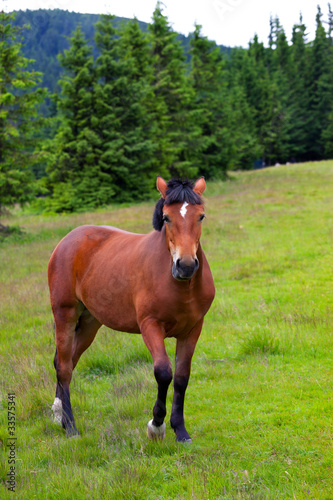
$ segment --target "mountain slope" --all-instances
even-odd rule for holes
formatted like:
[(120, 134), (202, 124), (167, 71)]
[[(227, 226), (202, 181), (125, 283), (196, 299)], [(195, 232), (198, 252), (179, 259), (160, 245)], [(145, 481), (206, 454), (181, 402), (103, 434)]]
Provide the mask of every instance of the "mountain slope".
[[(93, 47), (94, 56), (97, 55), (94, 39), (94, 26), (99, 19), (99, 15), (91, 14), (83, 14), (65, 11), (58, 9), (52, 10), (40, 9), (36, 11), (27, 10), (15, 12), (16, 16), (14, 24), (20, 26), (29, 25), (30, 29), (23, 29), (24, 45), (22, 49), (24, 56), (35, 60), (34, 68), (43, 73), (43, 77), (42, 86), (46, 87), (53, 93), (57, 87), (57, 83), (61, 74), (61, 67), (57, 55), (69, 47), (69, 38), (79, 22), (88, 41)], [(185, 52), (188, 54), (189, 48), (189, 37), (179, 34), (178, 37), (184, 47)], [(123, 22), (127, 23), (129, 19), (116, 17), (114, 23), (118, 26)], [(138, 21), (142, 31), (147, 31), (148, 24), (140, 21)], [(228, 51), (226, 47), (221, 47), (221, 50)]]

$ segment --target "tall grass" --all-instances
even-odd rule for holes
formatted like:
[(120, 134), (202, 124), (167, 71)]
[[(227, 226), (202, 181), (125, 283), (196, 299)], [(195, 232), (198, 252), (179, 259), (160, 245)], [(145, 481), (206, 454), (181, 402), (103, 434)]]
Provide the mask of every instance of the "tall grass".
[[(140, 337), (101, 329), (92, 345), (80, 360), (71, 385), (73, 410), (81, 437), (67, 440), (64, 432), (51, 421), (51, 410), (55, 388), (55, 375), (52, 361), (55, 347), (52, 316), (49, 304), (46, 274), (47, 263), (55, 244), (73, 227), (86, 223), (109, 224), (137, 232), (150, 232), (153, 204), (142, 204), (135, 207), (112, 207), (92, 213), (48, 217), (18, 210), (3, 223), (20, 227), (25, 233), (12, 232), (0, 245), (0, 441), (1, 447), (0, 498), (41, 499), (68, 499), (93, 498), (162, 500), (177, 499), (333, 499), (333, 348), (333, 288), (332, 267), (333, 161), (280, 167), (234, 174), (229, 182), (209, 183), (207, 190), (206, 206), (207, 219), (203, 228), (202, 242), (213, 271), (217, 292), (195, 352), (185, 406), (187, 427), (193, 439), (192, 445), (177, 445), (169, 423), (165, 442), (151, 443), (146, 438), (146, 425), (151, 416), (157, 392), (150, 357)], [(12, 391), (16, 394), (16, 492), (8, 491), (6, 481), (9, 470), (7, 394)], [(174, 342), (167, 340), (167, 350), (174, 358)], [(170, 387), (167, 408), (169, 417), (173, 391)]]

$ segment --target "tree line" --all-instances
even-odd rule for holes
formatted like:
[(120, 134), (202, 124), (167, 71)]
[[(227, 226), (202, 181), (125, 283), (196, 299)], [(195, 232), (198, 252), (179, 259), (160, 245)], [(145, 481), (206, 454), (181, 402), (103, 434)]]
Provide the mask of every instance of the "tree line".
[[(29, 59), (35, 59), (34, 69), (39, 72), (43, 73), (40, 86), (45, 87), (52, 93), (59, 89), (58, 82), (61, 76), (63, 70), (58, 57), (59, 53), (63, 53), (65, 49), (69, 49), (69, 40), (79, 23), (88, 44), (92, 47), (92, 53), (95, 59), (98, 56), (98, 52), (95, 41), (95, 24), (100, 20), (100, 15), (94, 14), (85, 14), (55, 9), (51, 10), (45, 9), (34, 10), (16, 11), (13, 21), (14, 26), (21, 27), (28, 25), (32, 28), (24, 30), (24, 42), (22, 46), (22, 54)], [(177, 32), (177, 37), (184, 49), (186, 56), (188, 62), (189, 59), (189, 38)], [(121, 27), (121, 24), (128, 21), (126, 18), (114, 17), (113, 24), (116, 29)], [(139, 27), (143, 33), (148, 33), (148, 24), (138, 20)], [(225, 47), (221, 47), (224, 52), (229, 50)]]
[(247, 49), (235, 48), (226, 53), (204, 36), (200, 25), (196, 25), (190, 37), (188, 58), (158, 1), (146, 33), (135, 19), (116, 26), (114, 16), (102, 15), (95, 26), (94, 47), (87, 40), (79, 24), (71, 36), (69, 48), (59, 54), (62, 75), (58, 83), (60, 91), (52, 95), (51, 116), (42, 120), (40, 104), (46, 96), (45, 90), (33, 88), (42, 77), (33, 70), (33, 62), (23, 56), (20, 29), (13, 24), (13, 15), (1, 13), (0, 38), (0, 207), (33, 198), (37, 193), (42, 194), (37, 203), (41, 209), (58, 212), (90, 209), (116, 201), (130, 201), (150, 198), (157, 174), (167, 177), (192, 177), (203, 175), (208, 179), (224, 179), (229, 170), (296, 161), (319, 160), (333, 156), (333, 48), (332, 39), (333, 17), (330, 5), (326, 30), (322, 12), (318, 6), (315, 39), (309, 42), (302, 19), (294, 25), (290, 44), (278, 18), (271, 19), (269, 42), (267, 47), (255, 35)]

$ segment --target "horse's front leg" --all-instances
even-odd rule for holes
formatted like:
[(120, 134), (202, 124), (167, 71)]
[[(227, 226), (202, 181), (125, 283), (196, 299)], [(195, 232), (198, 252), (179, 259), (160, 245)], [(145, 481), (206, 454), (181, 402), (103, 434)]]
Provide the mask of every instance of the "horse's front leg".
[(176, 435), (176, 440), (180, 442), (191, 442), (191, 439), (185, 427), (184, 416), (184, 398), (190, 375), (192, 357), (194, 352), (197, 341), (200, 335), (203, 323), (203, 319), (197, 323), (188, 336), (177, 339), (176, 354), (176, 364), (174, 378), (174, 392), (170, 422), (173, 429)]
[(172, 379), (172, 366), (165, 349), (163, 330), (157, 321), (146, 321), (141, 328), (143, 339), (152, 356), (154, 365), (154, 373), (158, 386), (158, 390), (157, 399), (153, 409), (153, 419), (148, 423), (147, 430), (147, 434), (149, 438), (163, 440), (165, 436), (165, 426), (164, 419), (166, 415), (166, 400), (168, 388)]

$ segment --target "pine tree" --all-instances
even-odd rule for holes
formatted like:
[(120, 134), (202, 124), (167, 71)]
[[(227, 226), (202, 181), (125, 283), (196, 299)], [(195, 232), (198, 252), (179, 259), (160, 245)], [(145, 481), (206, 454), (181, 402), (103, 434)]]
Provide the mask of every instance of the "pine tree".
[[(325, 158), (333, 158), (333, 101), (332, 96), (329, 103), (329, 108), (327, 118), (327, 126), (323, 129), (321, 137), (323, 145), (325, 149)], [(333, 13), (330, 3), (329, 6), (329, 30), (328, 34), (329, 38), (329, 70), (328, 75), (329, 83), (331, 91), (331, 96), (333, 95)]]
[(155, 117), (157, 133), (156, 137), (157, 145), (157, 158), (162, 169), (167, 168), (171, 176), (183, 176), (194, 177), (198, 170), (198, 140), (201, 131), (196, 122), (196, 114), (193, 109), (194, 99), (194, 93), (186, 74), (185, 56), (176, 34), (169, 24), (167, 17), (163, 15), (161, 2), (158, 2), (152, 17), (152, 22), (149, 26), (152, 64), (154, 74), (152, 83), (154, 94)]
[(325, 157), (325, 131), (329, 124), (329, 116), (332, 100), (333, 90), (330, 65), (331, 61), (330, 44), (330, 39), (327, 35), (322, 22), (322, 13), (319, 5), (316, 17), (316, 25), (317, 23), (315, 38), (311, 48), (310, 59), (311, 64), (310, 83), (311, 94), (310, 109), (310, 133), (308, 138), (310, 147), (309, 150), (311, 158), (318, 160)]
[(124, 149), (128, 172), (125, 184), (126, 190), (136, 198), (147, 198), (155, 187), (156, 174), (167, 175), (166, 171), (161, 170), (155, 155), (157, 147), (155, 140), (156, 129), (153, 112), (154, 95), (151, 84), (152, 80), (152, 69), (149, 58), (149, 46), (147, 38), (140, 30), (138, 22), (134, 19), (126, 24), (120, 33), (121, 49), (121, 57), (124, 62), (125, 79), (123, 83), (126, 90), (122, 103), (122, 111), (121, 130), (124, 143)]
[(98, 82), (96, 86), (96, 114), (98, 121), (97, 129), (101, 139), (101, 145), (102, 152), (99, 163), (101, 170), (109, 175), (114, 187), (114, 199), (122, 201), (145, 198), (151, 193), (156, 176), (156, 165), (154, 161), (153, 122), (149, 108), (149, 104), (153, 99), (149, 78), (148, 53), (148, 44), (140, 29), (136, 20), (128, 22), (118, 33), (112, 25), (113, 16), (102, 16), (101, 20), (97, 25), (96, 40), (100, 53), (96, 63)]
[(315, 85), (316, 94), (313, 101), (315, 114), (315, 121), (317, 132), (320, 136), (318, 143), (318, 147), (320, 158), (332, 158), (333, 154), (333, 62), (333, 13), (330, 2), (328, 5), (328, 32), (324, 34), (325, 30), (323, 28), (321, 18), (322, 15), (319, 6), (317, 16), (317, 26), (316, 37), (313, 46), (314, 59), (322, 46), (324, 50), (324, 60), (322, 60), (323, 65), (322, 69), (317, 66), (316, 74), (317, 78)]
[(281, 148), (281, 144), (285, 136), (284, 125), (284, 110), (278, 83), (273, 76), (273, 65), (263, 44), (259, 41), (256, 34), (253, 40), (249, 45), (249, 49), (245, 52), (241, 62), (240, 73), (240, 80), (244, 88), (253, 121), (258, 144), (257, 151), (264, 163), (269, 165), (280, 160)]
[(201, 25), (195, 25), (195, 30), (190, 39), (191, 69), (190, 75), (195, 93), (195, 108), (197, 112), (198, 122), (201, 128), (201, 140), (199, 158), (200, 172), (208, 178), (224, 178), (230, 162), (230, 141), (228, 124), (230, 109), (226, 86), (225, 65), (220, 51), (214, 42), (209, 40), (201, 34)]
[(101, 182), (101, 177), (97, 164), (99, 143), (99, 139), (92, 126), (94, 115), (94, 95), (93, 90), (95, 78), (91, 48), (88, 47), (79, 25), (70, 40), (71, 47), (58, 57), (65, 72), (63, 78), (59, 82), (62, 90), (58, 100), (58, 107), (61, 119), (61, 123), (55, 138), (48, 147), (49, 151), (47, 158), (48, 163), (47, 170), (48, 175), (47, 186), (52, 194), (51, 198), (48, 203), (49, 208), (55, 211), (67, 211), (80, 210), (100, 205), (106, 202), (108, 197), (109, 186), (105, 187)]
[(307, 48), (306, 29), (301, 16), (299, 24), (294, 25), (292, 34), (291, 57), (290, 80), (290, 106), (292, 127), (289, 131), (290, 153), (291, 157), (299, 161), (304, 161), (308, 159), (308, 152), (309, 140), (308, 138), (310, 126), (310, 112), (309, 71), (308, 56), (309, 48)]
[(240, 66), (240, 61), (242, 61), (244, 56), (245, 49), (237, 48), (233, 50), (229, 63), (228, 76), (228, 91), (230, 102), (230, 111), (228, 127), (231, 129), (231, 134), (230, 141), (233, 147), (231, 151), (232, 155), (229, 163), (228, 168), (233, 169), (252, 169), (255, 161), (261, 154), (261, 148), (255, 131), (256, 129), (253, 111), (250, 106), (247, 97), (242, 81)]
[(96, 114), (94, 118), (93, 126), (99, 137), (101, 147), (98, 162), (99, 168), (103, 176), (109, 179), (112, 186), (112, 191), (110, 191), (110, 200), (120, 195), (122, 190), (121, 181), (126, 174), (126, 170), (122, 162), (123, 158), (123, 144), (120, 131), (121, 127), (121, 117), (116, 111), (117, 105), (121, 104), (122, 94), (126, 89), (122, 88), (120, 84), (120, 79), (122, 72), (123, 63), (120, 59), (120, 45), (118, 33), (113, 25), (114, 16), (108, 15), (103, 15), (95, 26), (95, 40), (99, 53), (95, 66), (96, 70), (95, 99), (95, 104)]
[(234, 59), (234, 53), (232, 53), (232, 59), (234, 67), (238, 64), (239, 79), (244, 89), (246, 100), (249, 106), (253, 125), (258, 143), (258, 155), (264, 162), (266, 158), (267, 112), (271, 98), (271, 85), (266, 65), (264, 48), (263, 44), (259, 43), (257, 35), (249, 45), (249, 49), (242, 51), (239, 50), (235, 53), (237, 57), (237, 63)]
[(44, 90), (34, 88), (40, 80), (41, 74), (27, 68), (28, 64), (34, 62), (21, 55), (20, 29), (13, 26), (14, 15), (0, 11), (0, 18), (0, 214), (5, 206), (11, 206), (15, 203), (23, 203), (31, 199), (33, 191), (33, 179), (31, 167), (35, 160), (34, 149), (34, 135), (40, 124), (38, 117), (38, 106), (43, 101), (45, 94)]
[(290, 84), (291, 62), (291, 53), (285, 32), (278, 18), (273, 19), (273, 32), (272, 37), (274, 50), (271, 57), (271, 64), (269, 68), (270, 77), (274, 85), (273, 89), (274, 91), (273, 95), (275, 99), (275, 108), (273, 111), (273, 119), (271, 122), (271, 130), (275, 137), (274, 143), (271, 143), (269, 154), (272, 162), (286, 162), (290, 156), (290, 145), (289, 134), (293, 126), (291, 122), (291, 99)]
[(190, 41), (191, 51), (191, 74), (192, 84), (195, 91), (195, 108), (197, 112), (197, 122), (201, 128), (201, 146), (199, 155), (200, 171), (208, 178), (225, 178), (227, 170), (238, 168), (244, 163), (252, 163), (250, 158), (253, 144), (248, 125), (248, 107), (245, 101), (245, 96), (239, 84), (236, 76), (231, 74), (230, 67), (228, 71), (220, 49), (214, 42), (209, 40), (201, 34), (201, 25), (196, 25)]

